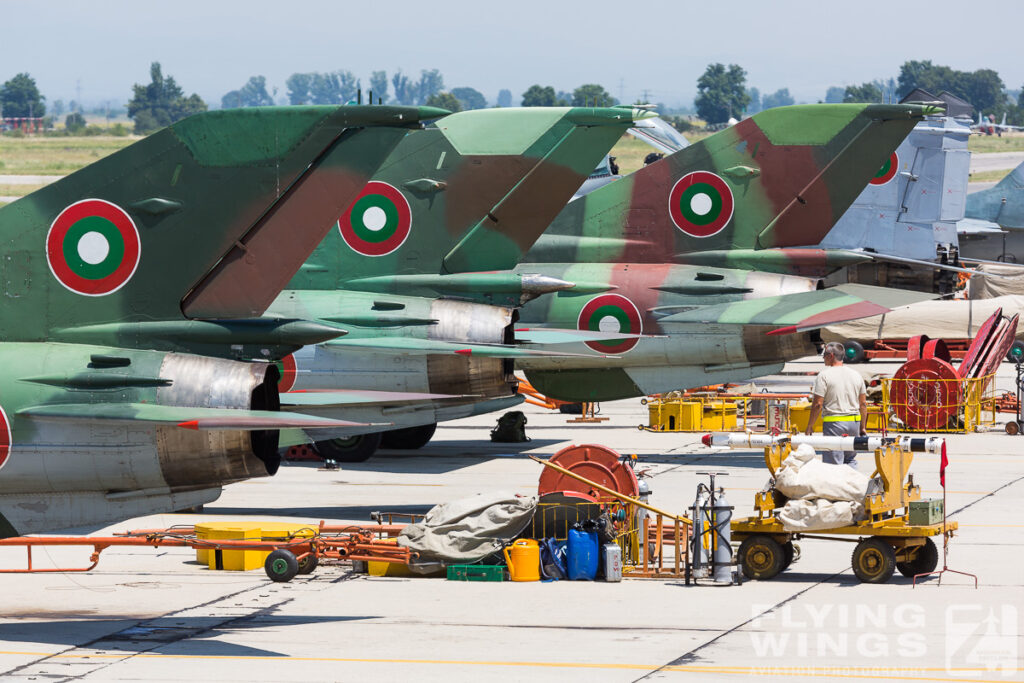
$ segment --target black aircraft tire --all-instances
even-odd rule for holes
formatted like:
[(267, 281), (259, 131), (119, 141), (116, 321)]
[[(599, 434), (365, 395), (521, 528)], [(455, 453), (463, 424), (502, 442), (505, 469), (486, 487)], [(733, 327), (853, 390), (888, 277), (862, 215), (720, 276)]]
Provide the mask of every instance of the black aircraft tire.
[(333, 439), (316, 442), (316, 448), (321, 457), (326, 460), (334, 460), (339, 462), (352, 463), (364, 462), (371, 458), (380, 446), (382, 437), (381, 432), (363, 434), (345, 439)]
[(783, 553), (783, 570), (787, 569), (792, 563), (795, 557), (795, 548), (791, 539), (782, 545)]
[(298, 566), (297, 574), (309, 574), (313, 572), (318, 565), (318, 557), (315, 553), (311, 553), (300, 559), (297, 560)]
[(1009, 362), (1017, 362), (1024, 361), (1024, 343), (1020, 340), (1015, 340), (1007, 352), (1006, 359)]
[(412, 450), (421, 448), (429, 442), (435, 433), (437, 426), (437, 422), (432, 424), (422, 425), (383, 432), (380, 446), (387, 449)]
[(265, 572), (270, 579), (275, 582), (289, 582), (299, 571), (299, 565), (295, 555), (287, 549), (278, 549), (271, 552), (268, 556), (265, 562)]
[(907, 562), (897, 562), (896, 567), (899, 572), (904, 576), (911, 578), (919, 574), (924, 574), (932, 572), (936, 569), (938, 561), (938, 553), (936, 545), (931, 538), (927, 538), (924, 545), (919, 549), (916, 556), (911, 560)]
[(866, 356), (863, 345), (856, 341), (849, 340), (844, 343), (845, 353), (845, 362), (853, 364), (865, 362)]

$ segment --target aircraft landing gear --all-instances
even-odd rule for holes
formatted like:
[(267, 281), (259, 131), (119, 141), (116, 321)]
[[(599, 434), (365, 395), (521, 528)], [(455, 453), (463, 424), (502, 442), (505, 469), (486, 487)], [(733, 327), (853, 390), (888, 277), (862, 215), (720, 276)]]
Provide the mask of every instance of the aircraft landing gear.
[(437, 423), (423, 425), (388, 431), (382, 433), (381, 447), (390, 449), (413, 450), (421, 448), (428, 443), (436, 431)]
[(330, 459), (338, 462), (353, 463), (364, 462), (371, 458), (381, 444), (382, 434), (378, 432), (359, 435), (347, 438), (342, 438), (319, 441), (315, 444), (318, 452), (323, 459)]

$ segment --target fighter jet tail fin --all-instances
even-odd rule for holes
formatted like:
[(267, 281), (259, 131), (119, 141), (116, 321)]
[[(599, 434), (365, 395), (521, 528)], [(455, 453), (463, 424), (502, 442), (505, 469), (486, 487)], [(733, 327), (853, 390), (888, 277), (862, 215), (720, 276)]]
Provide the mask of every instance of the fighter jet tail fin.
[[(873, 177), (898, 170), (890, 162), (893, 151), (923, 116), (940, 111), (935, 105), (832, 104), (782, 107), (763, 111), (570, 203), (525, 260), (554, 262), (573, 261), (664, 262), (685, 252), (817, 245)], [(599, 238), (629, 241), (618, 249)], [(567, 235), (579, 240), (576, 250), (566, 239)]]
[(16, 326), (8, 325), (3, 338), (29, 341), (53, 337), (52, 330), (87, 324), (182, 318), (250, 318), (260, 315), (325, 234), (339, 208), (347, 204), (421, 114), (417, 108), (312, 106), (225, 110), (202, 113), (177, 122), (11, 204), (0, 209), (0, 237), (5, 242), (4, 274), (7, 310), (20, 304), (29, 309)]
[(508, 269), (515, 265), (610, 149), (635, 120), (655, 115), (647, 111), (617, 108), (539, 108), (478, 110), (455, 113), (429, 128), (408, 136), (361, 194), (338, 218), (335, 226), (292, 281), (293, 289), (332, 289), (348, 286), (348, 282), (398, 276), (457, 274)]

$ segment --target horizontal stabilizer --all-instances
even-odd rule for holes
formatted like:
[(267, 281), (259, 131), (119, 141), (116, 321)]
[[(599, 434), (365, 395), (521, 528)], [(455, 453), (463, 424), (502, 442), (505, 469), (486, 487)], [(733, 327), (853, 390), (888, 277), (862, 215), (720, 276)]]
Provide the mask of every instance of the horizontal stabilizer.
[(186, 344), (249, 344), (272, 345), (277, 344), (297, 347), (316, 344), (347, 334), (345, 330), (314, 321), (272, 318), (263, 318), (228, 320), (169, 320), (134, 322), (105, 323), (60, 329), (55, 334), (62, 341), (85, 343), (109, 343), (111, 339), (129, 337), (161, 340)]
[(515, 328), (515, 339), (520, 342), (534, 344), (558, 344), (578, 342), (604, 342), (637, 339), (649, 335), (595, 331), (571, 329), (535, 328)]
[[(939, 270), (943, 270), (968, 274), (978, 274), (978, 271), (975, 270), (937, 262), (872, 252), (863, 252), (876, 260), (917, 265), (923, 266)], [(986, 276), (998, 279), (1007, 279), (1007, 276), (989, 273), (985, 273)]]
[(973, 218), (963, 218), (956, 222), (957, 235), (988, 235), (1005, 234), (1006, 231), (1001, 228), (997, 223), (985, 220)]
[(821, 277), (839, 268), (871, 261), (871, 256), (855, 250), (802, 248), (769, 248), (767, 249), (727, 249), (700, 251), (677, 254), (674, 258), (676, 263), (692, 265), (762, 271), (778, 273)]
[(900, 307), (936, 298), (934, 294), (854, 284), (846, 284), (822, 290), (782, 295), (704, 307), (663, 318), (660, 324), (679, 323), (761, 325), (779, 327), (767, 334), (787, 334), (801, 332), (851, 320), (883, 314)]
[(105, 404), (58, 404), (30, 407), (17, 411), (19, 416), (37, 419), (78, 421), (88, 423), (96, 420), (131, 423), (142, 422), (200, 430), (215, 429), (238, 430), (267, 430), (291, 428), (312, 429), (363, 426), (367, 423), (349, 422), (284, 412), (212, 408), (199, 408), (138, 403), (109, 403)]
[(474, 395), (461, 395), (409, 392), (397, 392), (366, 390), (327, 390), (313, 391), (293, 391), (279, 394), (282, 406), (291, 406), (300, 407), (356, 405), (365, 406), (381, 404), (410, 404), (428, 402), (472, 399)]
[(406, 337), (376, 337), (372, 338), (345, 338), (327, 342), (326, 346), (332, 349), (353, 348), (378, 353), (395, 353), (403, 355), (445, 355), (454, 354), (466, 356), (501, 358), (556, 357), (581, 357), (592, 358), (592, 355), (543, 351), (527, 349), (507, 345), (453, 342), (438, 340), (429, 340)]
[(354, 279), (344, 282), (345, 289), (375, 292), (396, 292), (413, 295), (421, 295), (425, 292), (437, 294), (487, 294), (508, 293), (522, 295), (529, 299), (544, 294), (566, 290), (573, 287), (573, 283), (545, 275), (508, 272), (474, 272), (469, 273), (435, 274), (405, 274), (378, 276)]

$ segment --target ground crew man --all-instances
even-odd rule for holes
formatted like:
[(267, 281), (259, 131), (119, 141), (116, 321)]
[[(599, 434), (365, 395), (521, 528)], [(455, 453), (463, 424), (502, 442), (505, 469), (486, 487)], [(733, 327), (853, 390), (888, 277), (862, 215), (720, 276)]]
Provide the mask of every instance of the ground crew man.
[[(828, 436), (855, 436), (866, 435), (866, 422), (867, 408), (865, 383), (861, 375), (852, 369), (844, 366), (845, 347), (839, 342), (830, 342), (825, 345), (822, 355), (826, 367), (817, 375), (812, 389), (813, 399), (806, 434), (811, 435), (818, 416), (822, 415), (823, 427), (822, 434)], [(822, 453), (823, 462), (834, 464), (848, 464), (856, 468), (856, 451), (829, 450)]]

